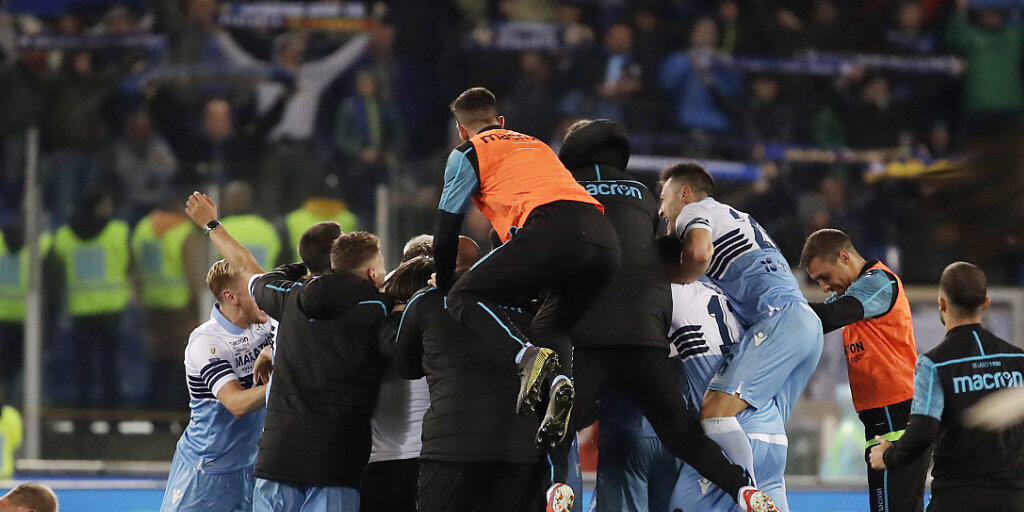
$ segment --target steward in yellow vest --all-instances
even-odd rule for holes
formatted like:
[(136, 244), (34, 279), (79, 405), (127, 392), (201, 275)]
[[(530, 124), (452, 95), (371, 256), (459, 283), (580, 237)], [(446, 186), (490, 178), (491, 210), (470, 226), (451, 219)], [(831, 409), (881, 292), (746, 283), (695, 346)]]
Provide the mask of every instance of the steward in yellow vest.
[(163, 408), (180, 407), (188, 401), (187, 392), (180, 376), (180, 367), (183, 354), (183, 340), (187, 340), (191, 330), (198, 325), (197, 319), (198, 291), (202, 289), (204, 255), (199, 231), (191, 221), (181, 212), (181, 208), (169, 204), (153, 211), (141, 220), (134, 229), (131, 241), (134, 279), (143, 311), (152, 354), (151, 379), (151, 405)]
[[(24, 233), (21, 225), (0, 231), (0, 355), (0, 401), (6, 400), (17, 402), (15, 391), (20, 375), (23, 359), (23, 346), (24, 326), (28, 288), (29, 249), (24, 243)], [(44, 232), (39, 241), (41, 255), (47, 253), (52, 238)]]
[(81, 405), (118, 404), (120, 400), (118, 362), (122, 317), (130, 299), (130, 289), (128, 275), (130, 253), (129, 242), (129, 227), (125, 222), (113, 219), (113, 200), (108, 191), (86, 194), (79, 201), (70, 223), (59, 228), (54, 236), (52, 253), (64, 275), (67, 308), (71, 321), (75, 360), (78, 376), (77, 384), (78, 400)]
[(358, 221), (356, 217), (341, 200), (329, 198), (318, 198), (314, 197), (307, 200), (302, 207), (293, 211), (285, 216), (285, 222), (289, 239), (290, 248), (294, 251), (292, 259), (297, 261), (301, 259), (298, 255), (297, 247), (303, 233), (312, 226), (321, 222), (335, 221), (339, 224), (343, 234), (358, 230)]

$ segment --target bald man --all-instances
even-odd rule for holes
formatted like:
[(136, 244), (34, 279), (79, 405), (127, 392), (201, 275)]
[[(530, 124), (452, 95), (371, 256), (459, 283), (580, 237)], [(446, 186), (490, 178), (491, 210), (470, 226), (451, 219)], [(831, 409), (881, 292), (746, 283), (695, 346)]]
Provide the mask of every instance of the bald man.
[(59, 508), (57, 496), (48, 486), (33, 482), (19, 485), (0, 498), (0, 512), (57, 512)]

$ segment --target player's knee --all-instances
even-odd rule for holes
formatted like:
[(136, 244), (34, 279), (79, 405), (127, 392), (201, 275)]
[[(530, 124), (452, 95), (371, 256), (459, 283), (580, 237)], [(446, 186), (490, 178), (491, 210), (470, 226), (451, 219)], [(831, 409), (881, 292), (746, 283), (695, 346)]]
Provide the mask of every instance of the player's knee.
[(700, 415), (701, 419), (721, 417), (734, 417), (749, 406), (743, 399), (736, 395), (713, 390), (709, 390), (704, 397)]

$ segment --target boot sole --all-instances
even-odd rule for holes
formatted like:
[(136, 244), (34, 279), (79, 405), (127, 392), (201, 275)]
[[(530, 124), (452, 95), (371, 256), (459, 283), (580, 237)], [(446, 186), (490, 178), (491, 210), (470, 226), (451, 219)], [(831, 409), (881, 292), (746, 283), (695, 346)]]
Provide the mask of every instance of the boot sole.
[(536, 406), (541, 400), (543, 396), (543, 384), (553, 378), (558, 371), (559, 365), (558, 356), (552, 352), (541, 352), (534, 361), (530, 373), (530, 377), (522, 384), (517, 402), (517, 414), (523, 416), (535, 411)]
[(553, 409), (551, 414), (545, 418), (537, 434), (536, 441), (537, 447), (542, 451), (547, 451), (554, 448), (566, 438), (574, 402), (575, 393), (573, 385), (562, 385), (556, 392), (553, 398)]

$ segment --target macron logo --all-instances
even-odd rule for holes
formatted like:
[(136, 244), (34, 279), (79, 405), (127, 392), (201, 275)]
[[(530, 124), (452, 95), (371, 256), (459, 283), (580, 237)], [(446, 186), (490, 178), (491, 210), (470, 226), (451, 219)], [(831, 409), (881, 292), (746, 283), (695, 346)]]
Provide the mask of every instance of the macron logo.
[(1012, 387), (1020, 387), (1024, 382), (1024, 375), (1019, 371), (1003, 371), (1005, 372), (984, 373), (971, 376), (953, 377), (954, 393), (971, 392)]
[(591, 196), (606, 195), (621, 195), (634, 197), (638, 199), (642, 199), (642, 194), (639, 188), (635, 186), (622, 184), (602, 182), (600, 183), (588, 183), (585, 187), (587, 191)]

